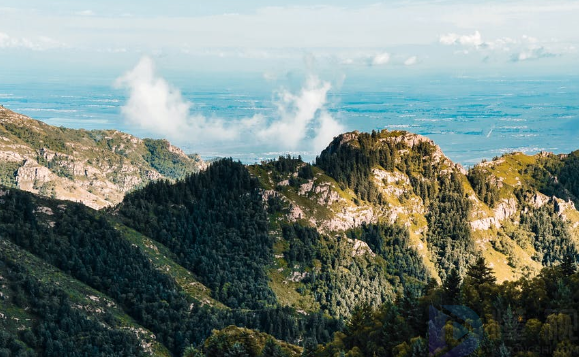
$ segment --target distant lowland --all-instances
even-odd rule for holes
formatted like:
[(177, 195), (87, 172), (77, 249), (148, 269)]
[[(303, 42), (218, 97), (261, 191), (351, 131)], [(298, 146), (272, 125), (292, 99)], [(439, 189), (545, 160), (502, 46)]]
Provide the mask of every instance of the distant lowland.
[[(342, 88), (335, 84), (328, 93), (325, 109), (347, 129), (369, 132), (373, 130), (404, 130), (429, 137), (437, 142), (448, 157), (467, 168), (485, 159), (516, 151), (531, 155), (541, 151), (567, 153), (577, 149), (579, 106), (579, 82), (576, 76), (486, 76), (420, 76), (403, 78), (371, 79), (353, 74), (345, 79), (346, 83)], [(157, 137), (158, 133), (147, 131), (124, 120), (119, 113), (128, 100), (126, 92), (110, 87), (112, 79), (94, 84), (87, 84), (82, 81), (72, 87), (68, 81), (53, 80), (49, 83), (38, 83), (30, 78), (29, 83), (5, 84), (0, 92), (0, 104), (14, 111), (56, 126), (91, 129), (114, 129), (142, 137)], [(292, 82), (270, 83), (258, 74), (245, 77), (217, 78), (210, 81), (199, 78), (187, 83), (178, 82), (184, 97), (191, 105), (191, 113), (227, 121), (259, 115), (269, 117), (276, 114), (276, 104), (272, 99), (280, 86), (293, 88)], [(249, 142), (238, 141), (200, 146), (188, 141), (176, 142), (172, 140), (173, 144), (190, 153), (197, 153), (203, 158), (232, 157), (248, 164), (278, 157), (281, 152)], [(309, 163), (319, 154), (299, 147), (295, 151)]]
[(451, 304), (468, 306), (479, 317), (484, 330), (475, 355), (488, 357), (498, 351), (514, 356), (573, 356), (577, 349), (570, 311), (579, 308), (579, 276), (576, 272), (579, 238), (579, 150), (563, 154), (509, 152), (466, 168), (450, 159), (430, 137), (400, 130), (352, 131), (338, 135), (310, 162), (298, 156), (285, 155), (248, 165), (230, 158), (205, 163), (199, 156), (186, 153), (165, 140), (142, 139), (116, 130), (83, 130), (52, 126), (0, 107), (0, 354), (14, 355), (291, 356), (416, 356), (443, 355), (460, 343), (452, 333), (443, 334), (441, 347), (429, 347), (428, 308)]

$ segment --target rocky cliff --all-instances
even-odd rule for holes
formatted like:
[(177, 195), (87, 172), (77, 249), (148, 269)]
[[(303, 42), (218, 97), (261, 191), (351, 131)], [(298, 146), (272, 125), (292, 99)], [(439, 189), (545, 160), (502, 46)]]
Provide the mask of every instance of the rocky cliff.
[(189, 156), (165, 140), (140, 139), (131, 135), (113, 130), (77, 130), (50, 126), (0, 106), (0, 184), (51, 197), (80, 202), (97, 209), (119, 203), (128, 191), (160, 178), (177, 179), (183, 177), (188, 173), (196, 172), (205, 167), (205, 163), (197, 156)]
[[(499, 281), (512, 280), (522, 276), (535, 274), (544, 266), (558, 263), (546, 259), (538, 228), (530, 224), (528, 216), (544, 214), (563, 225), (568, 235), (569, 244), (579, 244), (579, 213), (568, 196), (546, 195), (543, 188), (528, 171), (544, 169), (544, 158), (560, 163), (564, 156), (540, 154), (529, 156), (519, 153), (509, 154), (490, 162), (485, 162), (468, 171), (458, 164), (452, 162), (433, 141), (423, 136), (401, 131), (383, 131), (372, 135), (355, 132), (343, 134), (336, 138), (321, 155), (313, 167), (313, 178), (299, 179), (300, 164), (291, 172), (280, 174), (270, 162), (249, 168), (264, 184), (264, 198), (280, 197), (288, 206), (284, 219), (308, 225), (328, 234), (337, 234), (363, 225), (385, 222), (404, 226), (409, 230), (412, 246), (420, 255), (432, 275), (438, 278), (441, 271), (440, 259), (433, 244), (432, 226), (442, 213), (435, 210), (435, 201), (441, 199), (422, 191), (440, 190), (441, 182), (452, 177), (462, 185), (462, 195), (469, 207), (465, 217), (474, 254), (483, 254), (492, 267)], [(495, 193), (495, 199), (491, 204), (474, 187), (472, 173), (476, 170), (483, 172), (485, 185)], [(371, 180), (371, 185), (359, 185), (360, 181)], [(376, 161), (366, 158), (377, 156)], [(348, 176), (349, 170), (356, 173)], [(336, 171), (335, 166), (344, 167)]]

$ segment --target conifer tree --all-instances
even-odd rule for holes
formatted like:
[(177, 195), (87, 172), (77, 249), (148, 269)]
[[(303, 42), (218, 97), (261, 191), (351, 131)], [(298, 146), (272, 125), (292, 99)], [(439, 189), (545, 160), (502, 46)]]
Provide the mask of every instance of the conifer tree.
[(472, 266), (467, 270), (467, 275), (475, 286), (479, 286), (483, 284), (493, 284), (496, 282), (496, 278), (495, 278), (491, 268), (488, 267), (484, 258), (481, 255)]
[(563, 260), (560, 267), (563, 274), (563, 275), (567, 277), (572, 275), (576, 273), (577, 269), (575, 263), (575, 259), (572, 248), (568, 248), (563, 258)]
[(443, 284), (444, 302), (446, 304), (453, 304), (457, 303), (460, 295), (460, 289), (462, 281), (457, 269), (453, 268), (450, 273), (446, 278)]

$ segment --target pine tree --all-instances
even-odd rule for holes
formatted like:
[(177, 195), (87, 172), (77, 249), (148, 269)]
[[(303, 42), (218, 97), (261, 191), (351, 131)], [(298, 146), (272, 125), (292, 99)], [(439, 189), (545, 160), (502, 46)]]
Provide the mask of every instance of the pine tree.
[(226, 357), (249, 357), (249, 354), (246, 349), (244, 345), (238, 342), (235, 342), (228, 351), (224, 352), (223, 356)]
[(577, 269), (575, 263), (575, 257), (572, 249), (570, 247), (566, 252), (563, 258), (563, 260), (560, 266), (563, 275), (567, 277), (572, 275), (576, 273)]
[(418, 338), (412, 343), (411, 348), (411, 353), (410, 357), (420, 357), (427, 356), (428, 354), (427, 346), (425, 340), (421, 338)]
[(509, 305), (503, 317), (503, 321), (502, 332), (504, 341), (509, 342), (516, 340), (519, 336), (516, 336), (517, 332), (518, 323), (516, 318), (512, 310), (510, 305)]
[(479, 286), (483, 284), (493, 284), (496, 282), (496, 278), (495, 278), (491, 268), (488, 267), (484, 258), (481, 255), (472, 266), (467, 270), (467, 275), (475, 286)]
[(446, 304), (453, 304), (457, 303), (460, 295), (460, 289), (462, 281), (457, 269), (453, 268), (450, 273), (446, 278), (443, 284), (444, 302)]
[(306, 338), (304, 342), (303, 349), (302, 357), (314, 357), (316, 354), (317, 346), (318, 344), (315, 338)]

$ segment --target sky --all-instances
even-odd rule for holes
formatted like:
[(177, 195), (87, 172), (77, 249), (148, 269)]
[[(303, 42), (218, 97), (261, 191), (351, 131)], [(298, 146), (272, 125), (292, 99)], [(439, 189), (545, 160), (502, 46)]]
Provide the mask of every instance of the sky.
[(84, 1), (0, 0), (0, 66), (13, 71), (48, 70), (126, 70), (145, 55), (152, 57), (160, 67), (188, 71), (256, 71), (271, 72), (291, 66), (302, 66), (306, 55), (315, 58), (319, 67), (345, 70), (440, 71), (456, 68), (468, 68), (477, 72), (489, 70), (547, 72), (565, 68), (577, 68), (579, 41), (579, 0), (527, 1), (470, 1), (442, 0), (428, 1), (414, 0), (377, 2), (364, 0), (355, 2), (337, 1), (212, 1), (208, 2), (177, 0), (161, 2), (148, 0)]
[[(579, 0), (553, 0), (547, 1), (519, 0), (487, 1), (464, 0), (328, 1), (258, 1), (192, 1), (112, 0), (90, 1), (0, 0), (0, 85), (57, 81), (62, 82), (100, 84), (125, 91), (127, 98), (119, 112), (125, 122), (177, 143), (228, 142), (246, 141), (271, 150), (310, 150), (317, 153), (336, 135), (348, 129), (328, 111), (328, 94), (340, 88), (346, 78), (364, 78), (358, 83), (374, 83), (373, 79), (431, 75), (470, 76), (542, 76), (579, 74)], [(215, 77), (254, 86), (256, 76), (275, 87), (278, 80), (290, 78), (293, 70), (300, 73), (297, 86), (277, 88), (272, 94), (272, 112), (268, 117), (260, 113), (226, 120), (217, 114), (210, 117), (196, 111), (180, 89), (203, 90), (203, 80), (216, 86)]]

